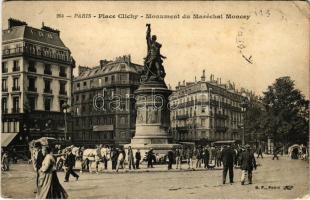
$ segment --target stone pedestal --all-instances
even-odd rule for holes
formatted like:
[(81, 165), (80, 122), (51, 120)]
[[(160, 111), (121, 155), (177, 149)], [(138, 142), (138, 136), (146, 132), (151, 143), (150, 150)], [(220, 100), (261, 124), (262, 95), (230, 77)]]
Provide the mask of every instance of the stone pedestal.
[(136, 126), (136, 130), (135, 135), (132, 139), (130, 144), (126, 145), (125, 148), (130, 146), (134, 149), (139, 149), (143, 152), (147, 151), (152, 148), (154, 151), (154, 153), (165, 153), (169, 150), (179, 145), (176, 144), (171, 144), (172, 140), (172, 136), (168, 132), (170, 124), (170, 112), (168, 102), (169, 102), (168, 98), (172, 91), (168, 89), (164, 81), (150, 80), (140, 85), (140, 87), (135, 91), (136, 97), (136, 105), (137, 111)]

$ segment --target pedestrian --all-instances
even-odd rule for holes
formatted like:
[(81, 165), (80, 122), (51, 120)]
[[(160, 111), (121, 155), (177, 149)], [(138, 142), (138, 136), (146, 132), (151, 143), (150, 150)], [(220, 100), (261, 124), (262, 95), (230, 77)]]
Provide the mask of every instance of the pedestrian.
[(107, 170), (108, 162), (108, 158), (107, 153), (108, 155), (108, 149), (107, 145), (104, 145), (102, 149), (101, 147), (101, 152), (102, 160), (104, 164), (104, 169)]
[(140, 169), (139, 166), (141, 158), (141, 154), (139, 149), (137, 149), (137, 151), (135, 155), (136, 163), (136, 169)]
[(115, 147), (112, 147), (111, 154), (112, 169), (112, 170), (116, 170), (118, 156), (118, 152)]
[(147, 163), (147, 168), (153, 168), (153, 159), (154, 161), (153, 149), (150, 149), (147, 154), (147, 159), (148, 165)]
[(234, 181), (233, 182), (234, 175), (233, 170), (234, 166), (235, 152), (228, 144), (222, 151), (221, 155), (221, 159), (223, 163), (223, 184), (227, 183), (226, 182), (227, 171), (229, 171), (229, 178), (231, 185)]
[(37, 196), (38, 199), (64, 199), (68, 198), (68, 195), (64, 189), (61, 185), (57, 176), (56, 166), (56, 162), (55, 158), (52, 153), (51, 149), (48, 147), (44, 147), (42, 152), (45, 157), (42, 163), (42, 166), (39, 171), (38, 191)]
[(69, 180), (69, 178), (70, 174), (76, 178), (76, 182), (79, 178), (79, 176), (75, 173), (73, 169), (75, 165), (75, 156), (76, 155), (72, 154), (72, 151), (70, 147), (67, 151), (67, 154), (65, 162), (65, 170), (66, 168), (65, 181), (63, 182), (68, 182)]
[(131, 170), (131, 166), (134, 170), (135, 169), (134, 158), (133, 152), (131, 146), (130, 147), (129, 145), (128, 150), (127, 156), (128, 154), (128, 160), (129, 170)]
[(224, 147), (219, 148), (221, 147), (217, 147), (216, 150), (216, 159), (215, 157), (216, 161), (216, 165), (217, 167), (221, 167), (221, 157), (222, 151), (220, 150)]
[(15, 148), (13, 148), (13, 150), (11, 154), (12, 156), (13, 163), (16, 164), (17, 162), (17, 153)]
[(172, 150), (169, 150), (167, 155), (168, 157), (168, 170), (172, 169), (172, 165), (174, 160), (174, 154)]
[(197, 148), (195, 152), (196, 160), (196, 168), (200, 168), (201, 167), (202, 157), (202, 150), (200, 146), (198, 147)]
[(249, 185), (250, 184), (252, 184), (252, 174), (253, 168), (256, 169), (256, 163), (254, 155), (251, 151), (250, 146), (251, 145), (246, 145), (246, 150), (241, 153), (240, 165), (241, 167), (242, 172), (241, 179), (241, 185), (244, 185), (245, 181), (245, 177), (248, 176)]
[(3, 153), (1, 161), (2, 167), (0, 168), (4, 171), (9, 171), (9, 161), (8, 154), (6, 151), (4, 152)]
[(43, 160), (44, 160), (44, 156), (42, 152), (42, 148), (41, 143), (38, 142), (34, 144), (34, 150), (33, 148), (34, 153), (33, 158), (33, 166), (35, 170), (36, 174), (36, 188), (34, 192), (35, 193), (37, 193), (38, 189), (39, 175), (39, 171), (42, 166)]
[(273, 151), (273, 156), (272, 160), (274, 160), (276, 158), (278, 160), (279, 160), (278, 156), (279, 150), (279, 148), (274, 148)]
[(119, 154), (118, 155), (117, 162), (116, 171), (117, 173), (119, 169), (122, 168), (123, 170), (124, 166), (123, 168), (123, 163), (125, 158), (123, 150), (120, 150)]
[(178, 169), (178, 167), (181, 171), (182, 167), (182, 163), (181, 165), (182, 160), (182, 156), (183, 152), (181, 148), (176, 148), (175, 154), (176, 158), (176, 169)]
[(209, 161), (210, 155), (209, 148), (210, 147), (206, 146), (203, 151), (203, 156), (204, 164), (204, 168), (209, 168)]
[(188, 167), (188, 169), (192, 168), (193, 170), (193, 163), (192, 159), (193, 155), (193, 151), (191, 147), (188, 147), (186, 152), (186, 156)]
[(259, 145), (257, 152), (258, 156), (257, 154), (257, 159), (258, 159), (260, 155), (263, 160), (263, 153), (261, 145)]
[(96, 171), (97, 175), (99, 172), (99, 167), (100, 163), (102, 160), (101, 149), (101, 145), (98, 145), (96, 149), (95, 157)]

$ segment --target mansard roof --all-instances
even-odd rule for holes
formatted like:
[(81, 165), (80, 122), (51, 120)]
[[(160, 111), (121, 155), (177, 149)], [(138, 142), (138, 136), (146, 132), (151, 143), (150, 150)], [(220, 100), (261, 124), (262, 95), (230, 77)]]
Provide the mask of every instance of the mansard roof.
[(43, 43), (41, 44), (51, 45), (62, 48), (67, 48), (64, 44), (60, 37), (59, 32), (58, 33), (51, 31), (44, 30), (31, 27), (27, 25), (24, 25), (20, 26), (15, 26), (8, 29), (3, 30), (2, 33), (2, 38), (3, 44), (4, 44), (20, 40), (26, 40), (34, 42)]

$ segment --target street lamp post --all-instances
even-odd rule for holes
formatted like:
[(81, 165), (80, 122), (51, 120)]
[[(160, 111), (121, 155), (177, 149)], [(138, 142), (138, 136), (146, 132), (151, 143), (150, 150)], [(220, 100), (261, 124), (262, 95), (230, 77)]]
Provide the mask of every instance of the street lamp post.
[(247, 110), (249, 101), (248, 98), (245, 93), (242, 94), (243, 98), (243, 99), (241, 103), (241, 107), (243, 114), (243, 125), (242, 140), (242, 145), (245, 145), (245, 131), (246, 111)]
[(64, 113), (65, 128), (64, 131), (65, 136), (64, 138), (66, 141), (67, 137), (67, 111), (70, 106), (66, 103), (65, 102), (62, 106)]

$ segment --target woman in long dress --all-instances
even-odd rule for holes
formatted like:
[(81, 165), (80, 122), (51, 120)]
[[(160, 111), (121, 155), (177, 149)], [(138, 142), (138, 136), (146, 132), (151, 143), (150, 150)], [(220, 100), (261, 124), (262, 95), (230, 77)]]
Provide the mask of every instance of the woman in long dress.
[(56, 167), (56, 161), (54, 157), (51, 152), (50, 147), (46, 147), (42, 149), (45, 155), (46, 155), (43, 161), (42, 166), (39, 171), (39, 176), (38, 191), (37, 198), (42, 199), (64, 199), (68, 198), (68, 195), (64, 189), (61, 185), (57, 176)]

